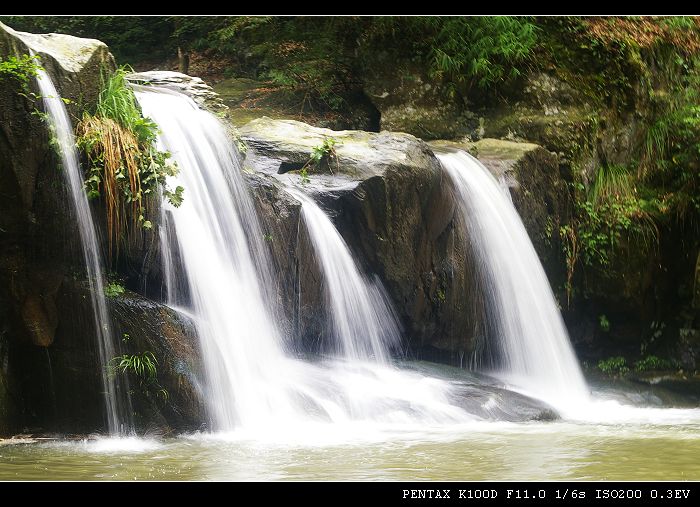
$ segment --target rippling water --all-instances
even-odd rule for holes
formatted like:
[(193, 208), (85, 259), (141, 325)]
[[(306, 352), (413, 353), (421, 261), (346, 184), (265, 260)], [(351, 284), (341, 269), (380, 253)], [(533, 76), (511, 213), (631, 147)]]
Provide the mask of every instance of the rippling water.
[(32, 479), (37, 480), (266, 480), (647, 480), (700, 480), (700, 422), (678, 425), (633, 424), (545, 423), (510, 423), (484, 422), (446, 428), (404, 428), (400, 430), (356, 427), (328, 429), (328, 434), (310, 427), (297, 441), (282, 443), (241, 434), (184, 436), (165, 440), (129, 439), (100, 439), (87, 441), (0, 445), (0, 480)]

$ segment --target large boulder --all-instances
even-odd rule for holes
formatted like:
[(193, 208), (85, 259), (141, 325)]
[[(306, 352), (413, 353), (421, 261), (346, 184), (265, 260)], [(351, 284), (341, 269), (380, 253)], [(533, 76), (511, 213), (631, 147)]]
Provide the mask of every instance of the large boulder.
[[(451, 361), (458, 362), (459, 351), (469, 351), (477, 325), (474, 318), (475, 300), (472, 267), (461, 228), (455, 226), (455, 207), (452, 189), (443, 174), (438, 160), (424, 142), (408, 134), (383, 132), (335, 131), (317, 128), (296, 121), (261, 118), (241, 127), (241, 139), (247, 146), (243, 170), (267, 179), (267, 186), (278, 188), (267, 195), (276, 196), (273, 209), (289, 209), (288, 197), (280, 188), (291, 184), (312, 195), (327, 212), (350, 248), (361, 270), (369, 276), (377, 275), (384, 284), (396, 310), (411, 348), (421, 354), (443, 351)], [(316, 308), (323, 303), (320, 275), (303, 234), (299, 234), (298, 211), (286, 212), (290, 222), (270, 240), (282, 247), (278, 253), (273, 247), (278, 264), (288, 263), (290, 258), (296, 258), (297, 265), (284, 271), (285, 280), (277, 285), (290, 292), (284, 299), (296, 302), (295, 312), (305, 318), (295, 320), (298, 333), (309, 343), (317, 342), (323, 330)], [(309, 168), (309, 183), (303, 184), (301, 176), (294, 173), (308, 163), (314, 150), (330, 138), (335, 139), (334, 152)], [(263, 209), (263, 225), (270, 222)], [(272, 221), (282, 218), (278, 213)]]
[[(8, 424), (0, 424), (0, 432), (20, 430), (29, 413), (17, 376), (17, 350), (44, 357), (48, 354), (45, 348), (52, 344), (62, 316), (58, 308), (57, 294), (64, 275), (73, 271), (82, 257), (78, 234), (56, 154), (50, 147), (48, 129), (38, 113), (43, 109), (36, 83), (30, 79), (28, 94), (17, 79), (5, 75), (0, 78), (0, 169), (0, 185), (3, 195), (0, 205), (0, 324), (0, 413)], [(102, 72), (108, 72), (115, 67), (113, 59), (105, 45), (99, 41), (56, 34), (39, 35), (17, 32), (0, 23), (0, 60), (35, 53), (49, 74), (62, 97), (69, 100), (67, 107), (72, 117), (79, 117), (84, 109), (95, 103), (100, 87)]]
[[(41, 35), (15, 31), (0, 22), (0, 58), (25, 55), (32, 52), (38, 56), (40, 65), (48, 72), (61, 96), (70, 101), (69, 110), (79, 117), (83, 107), (95, 103), (101, 84), (101, 73), (114, 70), (115, 63), (106, 45), (99, 40), (79, 38), (62, 34), (45, 34)], [(0, 140), (0, 153), (3, 169), (12, 171), (22, 205), (20, 209), (26, 210), (32, 206), (38, 169), (46, 155), (47, 144), (43, 142), (45, 129), (37, 117), (26, 114), (39, 107), (37, 98), (22, 96), (15, 80), (5, 77), (0, 82), (0, 98), (4, 106), (0, 112), (0, 128), (3, 134)], [(37, 89), (33, 82), (30, 87)], [(43, 149), (36, 148), (43, 145)]]
[[(3, 198), (0, 204), (0, 304), (7, 305), (8, 333), (14, 338), (20, 337), (38, 346), (47, 346), (52, 342), (57, 323), (55, 295), (67, 263), (71, 264), (79, 248), (77, 231), (66, 204), (65, 188), (55, 155), (48, 144), (48, 128), (34, 112), (42, 109), (40, 97), (25, 93), (16, 79), (6, 76), (0, 79), (0, 158), (0, 186), (3, 190)], [(82, 109), (95, 102), (100, 88), (101, 74), (114, 68), (114, 61), (106, 46), (100, 41), (57, 34), (39, 35), (17, 32), (0, 23), (0, 58), (25, 55), (33, 52), (40, 57), (40, 63), (51, 76), (61, 96), (69, 100), (69, 110), (74, 117), (81, 114)], [(29, 87), (37, 93), (36, 84), (30, 81)]]
[[(8, 353), (9, 372), (15, 381), (11, 394), (18, 402), (21, 426), (14, 426), (13, 431), (85, 433), (105, 429), (101, 363), (95, 341), (95, 323), (87, 284), (66, 277), (60, 285), (58, 306), (61, 317), (52, 346), (43, 348), (23, 343), (12, 343)], [(169, 392), (167, 401), (158, 398), (155, 386), (141, 386), (136, 378), (131, 377), (130, 393), (131, 411), (136, 427), (141, 431), (164, 433), (174, 430), (197, 430), (205, 419), (204, 406), (199, 388), (202, 374), (197, 339), (190, 318), (127, 290), (123, 295), (108, 298), (107, 303), (112, 320), (111, 327), (117, 348), (116, 355), (152, 352), (157, 361), (157, 382)], [(126, 400), (126, 392), (119, 395)]]
[[(47, 126), (35, 112), (43, 110), (34, 81), (28, 83), (35, 96), (25, 93), (16, 79), (0, 79), (0, 187), (4, 193), (0, 205), (0, 434), (29, 430), (79, 432), (105, 429), (100, 359), (97, 354), (95, 324), (84, 278), (84, 264), (80, 237), (57, 154), (50, 146)], [(166, 307), (127, 291), (127, 297), (108, 300), (117, 342), (125, 353), (153, 352), (158, 360), (158, 382), (170, 393), (166, 403), (132, 385), (132, 406), (137, 426), (143, 430), (198, 429), (205, 418), (198, 387), (199, 364), (196, 337), (188, 320)], [(31, 51), (38, 55), (61, 96), (69, 100), (67, 107), (72, 119), (95, 106), (104, 76), (116, 68), (112, 57), (103, 42), (57, 34), (40, 35), (20, 33), (0, 24), (0, 59), (27, 54)], [(148, 273), (158, 263), (157, 234), (142, 234), (111, 269), (117, 269), (133, 289), (157, 291), (158, 273)], [(105, 214), (97, 208), (93, 211), (99, 229)]]

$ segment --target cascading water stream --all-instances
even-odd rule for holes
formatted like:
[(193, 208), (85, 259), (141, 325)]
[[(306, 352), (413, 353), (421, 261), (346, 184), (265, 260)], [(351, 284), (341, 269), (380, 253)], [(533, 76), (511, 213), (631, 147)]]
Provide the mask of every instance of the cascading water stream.
[(444, 169), (453, 183), (459, 208), (483, 276), (488, 319), (492, 328), (491, 337), (497, 350), (500, 366), (495, 374), (529, 394), (540, 398), (563, 410), (588, 400), (588, 389), (570, 343), (563, 321), (544, 271), (517, 211), (496, 180), (486, 168), (471, 156), (463, 152), (437, 154)]
[(114, 344), (110, 318), (105, 299), (102, 262), (95, 228), (86, 194), (83, 188), (83, 174), (79, 165), (72, 125), (65, 106), (50, 77), (44, 70), (38, 70), (37, 81), (42, 96), (45, 109), (48, 114), (51, 135), (55, 136), (60, 153), (65, 180), (68, 185), (80, 235), (84, 261), (85, 263), (96, 330), (108, 431), (111, 435), (128, 434), (132, 430), (127, 389), (121, 385), (117, 378), (108, 372), (108, 362), (116, 356), (117, 350)]
[(400, 334), (394, 313), (386, 300), (381, 287), (370, 283), (359, 271), (346, 244), (325, 212), (309, 197), (296, 189), (288, 188), (288, 192), (302, 203), (301, 214), (323, 273), (325, 298), (330, 307), (331, 335), (340, 356), (350, 361), (373, 361), (380, 364), (388, 364), (391, 349), (400, 344)]
[[(135, 86), (136, 94), (145, 114), (159, 124), (161, 148), (171, 152), (181, 171), (172, 183), (184, 186), (184, 202), (177, 210), (164, 203), (170, 227), (163, 234), (166, 264), (171, 268), (166, 278), (182, 288), (183, 282), (179, 264), (185, 272), (189, 295), (188, 301), (199, 335), (207, 376), (207, 397), (214, 430), (226, 432), (234, 430), (262, 438), (294, 439), (303, 434), (315, 439), (318, 431), (330, 431), (342, 438), (346, 424), (373, 423), (365, 429), (379, 428), (374, 424), (442, 424), (475, 419), (451, 401), (452, 386), (447, 382), (391, 367), (382, 362), (389, 360), (387, 348), (395, 338), (392, 321), (382, 322), (384, 309), (353, 309), (356, 297), (380, 297), (367, 288), (357, 290), (361, 293), (341, 300), (349, 304), (344, 318), (365, 318), (363, 336), (351, 338), (370, 341), (344, 346), (342, 361), (333, 360), (317, 362), (300, 361), (286, 354), (284, 340), (273, 321), (274, 303), (267, 298), (262, 286), (270, 269), (264, 249), (251, 243), (262, 239), (263, 235), (231, 142), (223, 126), (216, 117), (202, 110), (188, 97), (166, 89)], [(310, 230), (329, 234), (334, 247), (317, 253), (337, 255), (344, 259), (335, 270), (346, 269), (345, 277), (355, 272), (359, 286), (366, 287), (344, 244), (325, 214), (301, 194), (306, 214), (313, 213)], [(317, 424), (334, 423), (322, 430)]]
[(158, 123), (161, 129), (159, 140), (162, 149), (170, 151), (181, 170), (174, 183), (185, 188), (185, 200), (178, 210), (163, 204), (176, 237), (174, 241), (165, 234), (163, 246), (171, 269), (166, 277), (174, 284), (182, 275), (174, 270), (169, 245), (176, 244), (184, 266), (207, 372), (208, 400), (214, 429), (227, 431), (239, 426), (248, 427), (265, 424), (273, 418), (293, 412), (292, 401), (287, 391), (282, 337), (274, 323), (273, 303), (265, 297), (264, 282), (270, 269), (262, 247), (254, 243), (263, 237), (252, 202), (246, 191), (236, 155), (221, 123), (212, 115), (203, 111), (188, 97), (174, 92), (135, 87), (137, 97), (146, 115)]

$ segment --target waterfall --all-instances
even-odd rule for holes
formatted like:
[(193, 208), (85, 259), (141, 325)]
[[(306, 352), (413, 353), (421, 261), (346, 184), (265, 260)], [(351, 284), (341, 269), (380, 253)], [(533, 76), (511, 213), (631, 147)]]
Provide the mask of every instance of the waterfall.
[[(283, 337), (275, 324), (274, 301), (266, 297), (265, 284), (271, 269), (264, 250), (263, 237), (252, 201), (244, 184), (237, 156), (222, 124), (211, 114), (202, 110), (187, 96), (166, 90), (135, 87), (137, 97), (145, 115), (156, 121), (160, 128), (160, 148), (171, 152), (180, 169), (172, 184), (184, 186), (184, 203), (177, 209), (162, 203), (169, 225), (162, 236), (167, 269), (166, 280), (180, 287), (187, 285), (202, 349), (207, 378), (207, 397), (214, 430), (230, 430), (238, 426), (254, 427), (293, 410), (292, 400), (286, 386)], [(179, 280), (183, 274), (171, 260), (176, 256), (171, 250), (175, 244), (187, 281)]]
[(96, 231), (87, 197), (83, 188), (83, 173), (79, 165), (72, 125), (65, 107), (49, 75), (43, 70), (38, 70), (37, 81), (49, 121), (50, 135), (55, 136), (62, 161), (64, 177), (69, 189), (79, 231), (89, 286), (97, 339), (108, 431), (112, 435), (130, 433), (131, 427), (128, 406), (128, 397), (124, 404), (121, 396), (125, 396), (128, 389), (121, 385), (118, 379), (108, 373), (108, 362), (117, 355), (117, 348), (114, 344), (110, 318), (104, 294), (103, 267), (97, 239)]
[[(303, 362), (289, 354), (283, 337), (274, 322), (275, 304), (264, 289), (271, 271), (262, 241), (263, 235), (234, 150), (223, 125), (215, 116), (199, 108), (189, 97), (167, 89), (134, 86), (144, 113), (160, 126), (159, 147), (171, 152), (181, 171), (171, 183), (184, 186), (184, 202), (177, 210), (163, 202), (167, 225), (162, 231), (166, 279), (179, 287), (188, 287), (187, 310), (192, 314), (200, 341), (206, 373), (205, 391), (215, 432), (241, 432), (263, 438), (291, 439), (304, 434), (314, 439), (322, 429), (317, 424), (333, 423), (334, 433), (352, 423), (451, 423), (475, 418), (452, 402), (454, 387), (448, 382), (388, 366), (388, 349), (398, 332), (379, 298), (379, 292), (366, 285), (334, 227), (317, 206), (302, 194), (297, 196), (304, 202), (304, 216), (311, 235), (325, 235), (330, 255), (336, 256), (335, 274), (355, 279), (354, 295), (340, 299), (350, 306), (339, 311), (343, 319), (333, 322), (349, 340), (341, 349), (342, 358)], [(354, 318), (365, 319), (363, 324), (347, 321)]]
[(288, 188), (287, 191), (302, 203), (301, 214), (323, 274), (325, 298), (329, 306), (330, 319), (332, 326), (330, 332), (339, 354), (348, 360), (355, 361), (373, 361), (384, 364), (388, 362), (391, 348), (400, 345), (400, 335), (395, 316), (383, 293), (381, 286), (372, 284), (360, 273), (346, 244), (326, 214), (311, 198), (295, 189)]
[(459, 209), (484, 279), (485, 295), (492, 340), (500, 362), (495, 373), (509, 383), (560, 408), (574, 405), (588, 400), (588, 390), (571, 345), (562, 319), (544, 271), (517, 211), (496, 180), (482, 164), (464, 152), (437, 154), (444, 169), (452, 181)]

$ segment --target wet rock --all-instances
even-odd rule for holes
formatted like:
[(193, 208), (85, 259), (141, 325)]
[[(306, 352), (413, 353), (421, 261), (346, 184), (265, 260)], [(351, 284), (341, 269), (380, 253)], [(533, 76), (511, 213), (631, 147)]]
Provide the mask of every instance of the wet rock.
[[(36, 113), (43, 109), (35, 82), (30, 79), (29, 88), (36, 96), (24, 92), (16, 79), (0, 79), (0, 179), (3, 196), (0, 203), (0, 332), (3, 336), (0, 354), (2, 374), (3, 417), (12, 412), (11, 422), (15, 431), (40, 419), (41, 408), (32, 406), (27, 398), (24, 380), (31, 377), (35, 385), (30, 389), (38, 393), (50, 390), (42, 383), (47, 377), (47, 348), (53, 343), (61, 314), (57, 299), (57, 291), (65, 274), (80, 268), (82, 257), (78, 233), (57, 156), (50, 147), (47, 126)], [(83, 109), (95, 103), (100, 87), (102, 72), (114, 69), (115, 65), (106, 45), (99, 41), (58, 34), (39, 35), (17, 32), (0, 23), (0, 58), (27, 55), (32, 49), (38, 56), (62, 97), (69, 100), (67, 107), (72, 117), (81, 117)]]
[(456, 142), (441, 140), (429, 142), (437, 149), (462, 149), (472, 154), (503, 184), (508, 187), (514, 204), (543, 265), (553, 288), (560, 301), (565, 301), (563, 290), (566, 279), (565, 265), (560, 246), (556, 241), (560, 222), (565, 224), (571, 211), (572, 203), (566, 178), (561, 174), (558, 156), (536, 144), (489, 138), (485, 138), (475, 142)]
[(461, 407), (468, 413), (485, 420), (518, 422), (533, 421), (552, 421), (561, 418), (556, 410), (543, 401), (506, 389), (500, 381), (487, 375), (477, 374), (463, 369), (423, 362), (410, 362), (400, 365), (425, 375), (446, 380), (452, 385), (451, 402), (456, 405)]
[[(408, 134), (382, 132), (334, 131), (312, 127), (296, 121), (261, 118), (241, 127), (241, 139), (247, 146), (243, 169), (276, 180), (278, 185), (296, 185), (311, 194), (329, 214), (353, 253), (362, 270), (370, 277), (377, 275), (385, 286), (397, 312), (409, 343), (417, 353), (436, 344), (454, 360), (458, 351), (470, 350), (477, 325), (474, 321), (475, 305), (473, 266), (465, 249), (466, 242), (455, 222), (453, 193), (433, 153), (424, 142)], [(315, 305), (322, 304), (321, 281), (312, 256), (295, 212), (282, 241), (291, 247), (276, 254), (285, 257), (278, 264), (288, 263), (292, 244), (296, 249), (296, 281), (287, 280), (279, 286), (290, 293), (283, 299), (296, 301), (295, 321), (304, 340), (313, 344), (324, 331), (314, 312)], [(295, 170), (308, 162), (314, 149), (330, 138), (335, 139), (334, 154), (323, 158), (320, 164), (309, 169), (310, 182), (304, 185)]]
[[(10, 353), (11, 367), (16, 378), (24, 425), (34, 430), (68, 432), (100, 431), (104, 429), (104, 407), (100, 361), (95, 340), (95, 325), (87, 283), (65, 279), (58, 292), (59, 320), (54, 342), (47, 348), (26, 344), (13, 347)], [(106, 300), (112, 319), (112, 329), (118, 349), (116, 354), (140, 354), (151, 351), (157, 360), (157, 381), (169, 394), (166, 402), (156, 397), (155, 391), (142, 388), (135, 378), (131, 378), (131, 402), (135, 421), (139, 430), (162, 433), (174, 430), (196, 430), (206, 420), (200, 391), (201, 367), (197, 338), (189, 318), (167, 307), (127, 291), (123, 296)]]
[(134, 73), (128, 74), (127, 79), (132, 83), (144, 85), (152, 85), (162, 87), (173, 90), (191, 97), (197, 104), (204, 108), (217, 112), (224, 112), (229, 108), (224, 105), (219, 95), (208, 85), (201, 78), (173, 71), (147, 71), (149, 72)]
[(700, 309), (700, 253), (699, 251), (697, 258), (695, 266), (693, 285), (693, 307), (696, 309)]
[(143, 430), (164, 432), (176, 430), (181, 431), (199, 429), (206, 419), (203, 394), (201, 390), (203, 370), (198, 340), (193, 322), (188, 316), (163, 305), (130, 292), (124, 297), (110, 298), (110, 308), (114, 322), (114, 333), (121, 338), (121, 346), (124, 353), (139, 354), (151, 351), (158, 361), (157, 370), (158, 384), (167, 391), (167, 400), (159, 398), (156, 392), (132, 384), (133, 393), (131, 398), (137, 425)]

